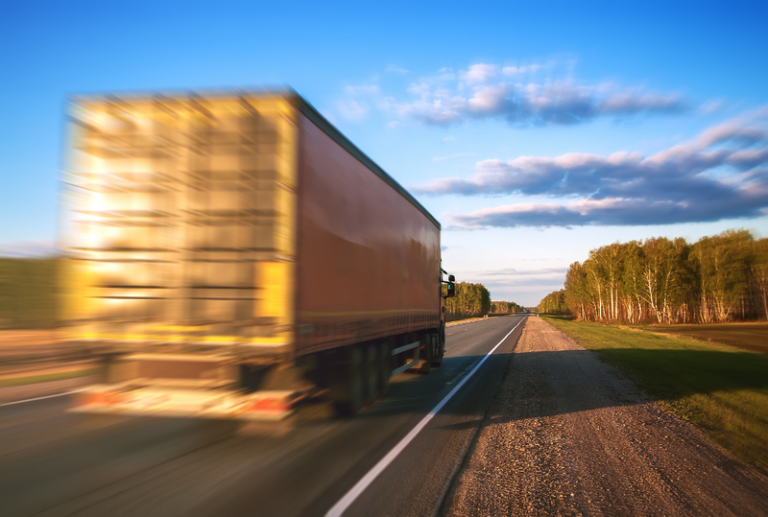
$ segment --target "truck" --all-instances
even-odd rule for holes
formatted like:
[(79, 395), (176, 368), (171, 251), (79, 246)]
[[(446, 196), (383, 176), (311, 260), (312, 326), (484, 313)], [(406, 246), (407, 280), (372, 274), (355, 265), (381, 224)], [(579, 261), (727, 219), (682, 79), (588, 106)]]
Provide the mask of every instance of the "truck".
[(309, 400), (327, 400), (339, 415), (353, 415), (387, 393), (391, 376), (407, 371), (427, 373), (441, 364), (445, 348), (444, 298), (455, 294), (454, 277), (441, 269), (440, 224), (421, 204), (294, 91), (257, 91), (75, 96), (69, 102), (60, 243), (65, 252), (63, 315), (65, 341), (99, 359), (99, 380), (76, 395), (71, 412), (251, 421), (284, 419)]

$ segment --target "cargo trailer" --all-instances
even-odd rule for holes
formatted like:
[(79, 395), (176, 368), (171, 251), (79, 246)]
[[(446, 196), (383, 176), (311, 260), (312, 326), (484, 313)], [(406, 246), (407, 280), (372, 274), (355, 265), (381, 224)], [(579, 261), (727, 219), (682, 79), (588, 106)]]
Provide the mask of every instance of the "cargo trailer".
[(453, 276), (444, 281), (440, 253), (440, 224), (425, 208), (295, 92), (227, 92), (219, 93), (77, 97), (70, 102), (61, 238), (66, 253), (64, 321), (66, 341), (101, 359), (101, 381), (78, 394), (73, 412), (247, 420), (284, 419), (304, 400), (328, 398), (340, 414), (351, 415), (387, 392), (390, 376), (406, 371), (427, 372), (442, 361), (445, 341), (443, 299), (454, 292)]

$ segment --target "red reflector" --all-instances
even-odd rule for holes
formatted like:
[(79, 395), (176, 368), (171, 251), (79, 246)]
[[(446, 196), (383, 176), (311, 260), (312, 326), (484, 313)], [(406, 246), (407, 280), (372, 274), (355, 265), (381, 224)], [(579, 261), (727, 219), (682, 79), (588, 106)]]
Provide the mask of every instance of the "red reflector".
[(101, 405), (105, 406), (115, 404), (123, 401), (124, 398), (116, 393), (108, 392), (99, 392), (95, 393), (86, 393), (76, 398), (76, 405)]
[(291, 405), (285, 402), (279, 398), (263, 398), (253, 403), (249, 409), (249, 410), (254, 411), (284, 411), (290, 409)]

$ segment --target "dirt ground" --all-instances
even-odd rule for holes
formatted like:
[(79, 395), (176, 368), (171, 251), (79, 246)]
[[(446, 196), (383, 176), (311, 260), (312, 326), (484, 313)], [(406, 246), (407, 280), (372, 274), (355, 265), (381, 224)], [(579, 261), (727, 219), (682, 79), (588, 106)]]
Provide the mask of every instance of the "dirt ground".
[(630, 381), (540, 318), (530, 317), (516, 348), (507, 372), (462, 469), (445, 504), (445, 514), (452, 516), (575, 515), (647, 516), (768, 516), (768, 477), (759, 470), (730, 458), (722, 449), (708, 443), (696, 428), (640, 394)]

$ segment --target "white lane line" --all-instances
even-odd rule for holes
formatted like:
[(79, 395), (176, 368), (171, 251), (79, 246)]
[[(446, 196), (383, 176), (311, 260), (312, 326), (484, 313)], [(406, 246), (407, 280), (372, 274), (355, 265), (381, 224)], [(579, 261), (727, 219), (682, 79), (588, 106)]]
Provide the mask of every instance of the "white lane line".
[(340, 517), (366, 489), (394, 460), (419, 433), (427, 424), (446, 404), (465, 383), (474, 375), (487, 359), (516, 329), (526, 318), (523, 318), (498, 344), (494, 346), (462, 380), (391, 450), (326, 513), (326, 517)]
[(8, 406), (30, 402), (47, 399), (78, 393), (85, 390), (76, 390), (52, 395), (23, 400), (0, 404), (0, 407)]

